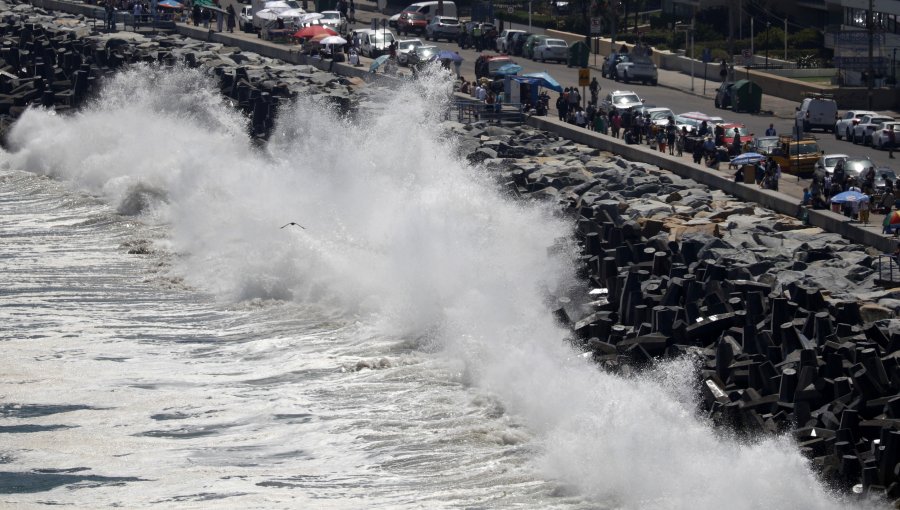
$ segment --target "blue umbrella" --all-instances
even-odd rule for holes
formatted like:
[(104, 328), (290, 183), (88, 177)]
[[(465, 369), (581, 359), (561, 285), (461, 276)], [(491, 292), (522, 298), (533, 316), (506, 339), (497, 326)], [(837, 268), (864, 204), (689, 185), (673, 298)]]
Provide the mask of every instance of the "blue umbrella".
[(500, 67), (494, 73), (499, 76), (511, 75), (515, 75), (523, 69), (520, 65), (513, 63), (507, 63)]
[(831, 203), (858, 202), (866, 202), (870, 200), (869, 196), (860, 192), (854, 191), (846, 191), (831, 197)]
[(455, 63), (464, 61), (463, 59), (457, 52), (446, 50), (442, 50), (438, 52), (436, 58), (441, 60), (448, 59)]
[(765, 155), (754, 152), (747, 152), (735, 157), (731, 160), (730, 164), (735, 166), (755, 163), (761, 161), (765, 160), (767, 158)]
[(386, 54), (380, 56), (373, 60), (370, 66), (370, 72), (374, 72), (385, 62), (390, 58), (390, 54)]
[(540, 85), (545, 88), (547, 88), (559, 92), (563, 92), (563, 89), (559, 83), (551, 76), (545, 72), (536, 72), (532, 73), (528, 73), (521, 76), (526, 77), (540, 79)]

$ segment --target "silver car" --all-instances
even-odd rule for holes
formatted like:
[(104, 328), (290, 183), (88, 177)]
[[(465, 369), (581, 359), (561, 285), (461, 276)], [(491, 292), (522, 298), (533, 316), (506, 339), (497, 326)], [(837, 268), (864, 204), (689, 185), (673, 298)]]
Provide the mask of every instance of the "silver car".
[(423, 46), (423, 43), (420, 39), (417, 38), (413, 39), (406, 39), (397, 41), (397, 65), (404, 66), (408, 65), (408, 61), (409, 53), (418, 47)]
[(631, 80), (640, 81), (644, 84), (650, 83), (655, 86), (658, 82), (658, 72), (657, 67), (649, 57), (642, 55), (622, 55), (620, 62), (616, 64), (616, 72), (617, 78), (628, 84)]
[(608, 113), (613, 109), (619, 110), (620, 112), (632, 108), (643, 106), (643, 101), (634, 91), (625, 91), (617, 90), (611, 92), (601, 101), (600, 108), (604, 113)]
[(845, 161), (850, 157), (845, 154), (827, 154), (821, 156), (815, 164), (814, 167), (814, 177), (819, 178), (823, 178), (827, 175), (832, 175), (835, 168), (839, 161)]
[(542, 61), (550, 60), (554, 60), (565, 63), (568, 57), (568, 45), (566, 41), (561, 39), (551, 39), (547, 38), (540, 42), (533, 50), (533, 60), (538, 60)]

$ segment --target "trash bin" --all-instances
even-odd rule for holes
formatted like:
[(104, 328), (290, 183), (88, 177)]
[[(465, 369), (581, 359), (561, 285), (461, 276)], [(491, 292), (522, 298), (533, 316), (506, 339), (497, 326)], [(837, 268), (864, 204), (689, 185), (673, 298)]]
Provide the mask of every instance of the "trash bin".
[(762, 91), (761, 87), (756, 83), (749, 80), (741, 80), (736, 82), (733, 86), (731, 93), (734, 100), (733, 109), (736, 112), (758, 113), (761, 109)]
[(748, 184), (751, 185), (756, 183), (755, 179), (756, 165), (744, 165), (743, 170), (744, 184)]
[(568, 50), (568, 56), (567, 65), (570, 67), (577, 67), (584, 68), (588, 67), (590, 49), (588, 45), (582, 41), (578, 41), (571, 45)]

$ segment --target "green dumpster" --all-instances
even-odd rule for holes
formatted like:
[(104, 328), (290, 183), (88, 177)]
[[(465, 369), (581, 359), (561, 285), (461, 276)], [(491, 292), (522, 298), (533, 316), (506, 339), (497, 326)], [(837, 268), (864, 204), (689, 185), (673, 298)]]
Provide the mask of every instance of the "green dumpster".
[(568, 67), (578, 67), (583, 68), (588, 67), (590, 48), (585, 42), (579, 41), (569, 46), (567, 63)]
[(757, 113), (761, 110), (762, 90), (758, 84), (749, 80), (740, 80), (735, 83), (732, 90), (732, 96), (734, 99), (733, 111), (737, 112), (742, 112)]

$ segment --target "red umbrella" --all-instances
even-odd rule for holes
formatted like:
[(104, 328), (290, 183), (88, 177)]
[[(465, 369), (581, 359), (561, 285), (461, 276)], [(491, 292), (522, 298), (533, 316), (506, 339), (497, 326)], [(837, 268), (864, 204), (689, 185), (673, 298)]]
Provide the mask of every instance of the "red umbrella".
[(293, 37), (298, 38), (311, 38), (317, 35), (323, 34), (332, 35), (338, 35), (337, 32), (327, 27), (320, 25), (310, 25), (312, 26), (305, 27), (299, 30), (293, 34)]

